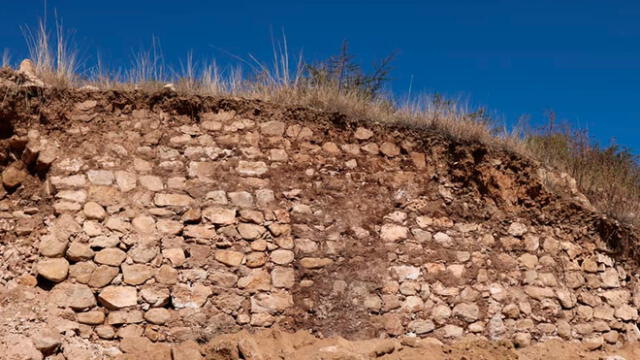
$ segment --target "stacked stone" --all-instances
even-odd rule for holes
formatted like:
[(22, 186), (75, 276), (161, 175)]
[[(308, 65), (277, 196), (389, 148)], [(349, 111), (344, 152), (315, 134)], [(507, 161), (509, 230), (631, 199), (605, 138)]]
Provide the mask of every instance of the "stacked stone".
[(363, 305), (373, 313), (382, 313), (387, 334), (396, 336), (410, 332), (419, 336), (435, 335), (440, 338), (451, 339), (467, 334), (478, 334), (494, 340), (508, 338), (519, 346), (526, 346), (533, 340), (541, 341), (556, 338), (583, 341), (595, 349), (606, 343), (619, 345), (624, 341), (636, 341), (640, 333), (636, 325), (640, 303), (640, 290), (631, 283), (631, 276), (610, 257), (599, 251), (593, 242), (577, 246), (575, 237), (543, 227), (531, 227), (515, 221), (504, 229), (502, 234), (484, 228), (479, 224), (454, 223), (447, 219), (420, 216), (410, 217), (404, 212), (397, 211), (388, 215), (380, 230), (380, 236), (391, 252), (414, 247), (421, 253), (430, 252), (449, 253), (448, 260), (415, 264), (415, 259), (398, 256), (394, 265), (390, 266), (380, 294), (371, 294), (363, 299)]
[[(330, 291), (346, 299), (365, 324), (381, 324), (378, 336), (410, 335), (454, 339), (470, 333), (493, 339), (509, 338), (522, 347), (532, 341), (557, 337), (582, 340), (597, 346), (636, 339), (640, 292), (633, 290), (632, 276), (591, 242), (579, 243), (582, 234), (511, 220), (502, 224), (467, 223), (444, 215), (440, 209), (456, 202), (456, 188), (448, 179), (448, 171), (432, 156), (444, 150), (436, 148), (424, 154), (409, 140), (396, 142), (361, 126), (347, 134), (321, 134), (316, 128), (275, 120), (257, 122), (231, 112), (201, 113), (197, 125), (186, 117), (142, 110), (120, 110), (97, 114), (102, 105), (92, 100), (77, 105), (67, 116), (80, 125), (68, 129), (69, 137), (92, 132), (84, 122), (103, 120), (117, 127), (99, 136), (103, 143), (82, 143), (54, 161), (48, 181), (55, 213), (38, 245), (41, 257), (34, 269), (43, 282), (53, 283), (52, 299), (72, 312), (74, 320), (86, 329), (80, 332), (105, 340), (136, 338), (142, 349), (151, 341), (183, 341), (248, 327), (269, 327), (303, 312), (322, 321), (326, 282), (332, 284)], [(383, 249), (381, 257), (369, 261), (383, 264), (380, 283), (365, 285), (348, 267), (355, 251), (346, 244)], [(367, 213), (365, 222), (357, 216), (383, 208), (381, 219)], [(362, 189), (358, 199), (345, 199), (343, 194)], [(121, 348), (125, 353), (136, 347), (126, 342)]]

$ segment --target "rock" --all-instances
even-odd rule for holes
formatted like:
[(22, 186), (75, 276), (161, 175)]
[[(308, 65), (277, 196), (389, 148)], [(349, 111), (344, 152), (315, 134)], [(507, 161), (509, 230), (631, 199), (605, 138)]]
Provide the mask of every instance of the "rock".
[(219, 207), (209, 207), (202, 211), (202, 216), (209, 221), (214, 224), (219, 225), (229, 225), (235, 223), (236, 211), (235, 209), (230, 209)]
[(531, 334), (527, 333), (516, 333), (514, 336), (513, 341), (514, 345), (518, 348), (528, 347), (531, 343)]
[(164, 186), (161, 178), (157, 176), (147, 175), (143, 175), (138, 178), (140, 185), (144, 188), (150, 191), (156, 192), (161, 191), (163, 190)]
[(461, 327), (455, 325), (447, 324), (442, 329), (443, 337), (445, 338), (452, 339), (461, 337), (463, 335), (464, 331)]
[(65, 283), (57, 286), (65, 285), (63, 289), (64, 293), (66, 296), (66, 305), (73, 309), (77, 311), (83, 311), (90, 308), (95, 306), (97, 303), (93, 292), (88, 286), (81, 284), (67, 284)]
[(21, 166), (16, 164), (14, 164), (5, 168), (2, 174), (1, 178), (4, 185), (7, 189), (13, 189), (17, 187), (25, 181), (27, 177), (27, 171), (23, 170)]
[(238, 232), (243, 239), (252, 241), (257, 239), (261, 237), (266, 231), (264, 227), (259, 225), (253, 224), (241, 223), (243, 224), (239, 224), (237, 228)]
[(147, 285), (141, 289), (140, 294), (144, 301), (150, 305), (154, 307), (161, 307), (166, 305), (169, 301), (170, 297), (170, 293), (167, 288), (156, 285)]
[(91, 170), (87, 172), (87, 176), (90, 182), (95, 185), (110, 186), (114, 181), (115, 177), (112, 171), (104, 170)]
[(141, 285), (149, 279), (153, 277), (155, 272), (153, 268), (145, 264), (135, 264), (131, 265), (123, 264), (122, 269), (123, 279), (124, 283), (131, 285)]
[(332, 264), (334, 260), (327, 258), (321, 258), (307, 257), (299, 260), (298, 263), (303, 267), (309, 269), (318, 269)]
[(206, 302), (209, 296), (213, 293), (210, 287), (201, 284), (197, 284), (190, 286), (180, 284), (172, 288), (171, 298), (173, 304), (176, 309), (190, 308), (194, 309), (202, 307)]
[(136, 175), (132, 173), (124, 171), (115, 171), (115, 180), (118, 187), (121, 192), (125, 193), (135, 189), (137, 180)]
[(526, 225), (523, 224), (518, 222), (513, 222), (509, 227), (507, 231), (509, 235), (516, 237), (520, 237), (527, 233), (527, 229)]
[(399, 155), (400, 153), (400, 148), (396, 145), (392, 143), (388, 142), (384, 142), (380, 147), (380, 152), (389, 157), (394, 157)]
[(273, 263), (280, 265), (286, 265), (290, 263), (294, 260), (294, 255), (293, 251), (281, 249), (277, 249), (279, 250), (275, 250), (270, 254), (270, 258)]
[(51, 329), (43, 329), (34, 334), (31, 338), (35, 347), (46, 356), (54, 353), (58, 349), (62, 342), (62, 338), (59, 333)]
[(380, 236), (383, 241), (388, 242), (397, 242), (395, 241), (403, 240), (407, 238), (409, 233), (407, 227), (394, 224), (383, 224), (380, 231)]
[(464, 303), (460, 303), (453, 308), (452, 315), (460, 317), (467, 322), (471, 323), (479, 319), (480, 311), (479, 307), (475, 304)]
[(88, 283), (91, 286), (95, 288), (100, 288), (105, 286), (109, 284), (119, 273), (118, 268), (110, 266), (102, 265), (96, 268), (91, 274)]
[(408, 328), (413, 332), (418, 335), (422, 335), (431, 332), (435, 329), (435, 325), (432, 321), (428, 320), (414, 320), (408, 324)]
[(609, 268), (602, 273), (600, 275), (602, 282), (602, 286), (606, 288), (615, 288), (620, 287), (619, 277), (618, 273), (615, 269), (611, 268)]
[(251, 313), (268, 313), (272, 315), (280, 313), (293, 305), (293, 297), (287, 292), (276, 292), (271, 294), (263, 293), (255, 294), (251, 299)]
[(105, 306), (110, 309), (120, 309), (137, 305), (137, 291), (135, 287), (125, 286), (108, 286), (102, 290), (98, 296), (98, 300)]
[(438, 232), (433, 235), (433, 240), (440, 245), (446, 248), (452, 247), (454, 243), (451, 237), (445, 233), (441, 232)]
[(279, 288), (292, 288), (295, 284), (295, 273), (294, 269), (286, 267), (276, 266), (271, 272), (271, 278), (273, 286)]
[(83, 324), (92, 325), (99, 325), (104, 323), (105, 318), (105, 314), (101, 311), (90, 311), (86, 312), (76, 313), (76, 319), (79, 323)]
[(194, 340), (189, 340), (172, 346), (172, 352), (171, 352), (173, 360), (201, 360), (203, 359), (202, 355), (200, 351), (200, 346)]
[(63, 258), (52, 258), (50, 259), (41, 260), (36, 267), (38, 275), (39, 275), (46, 279), (56, 283), (65, 280), (68, 274), (69, 270), (69, 264), (67, 260)]
[(163, 207), (167, 206), (182, 207), (187, 207), (193, 204), (193, 200), (190, 196), (182, 194), (167, 194), (159, 193), (154, 196), (154, 204)]
[(153, 217), (148, 215), (137, 215), (132, 221), (132, 227), (135, 232), (143, 234), (153, 234), (156, 230), (156, 225), (155, 221)]
[(356, 139), (361, 140), (367, 140), (371, 138), (374, 134), (371, 130), (361, 127), (358, 127), (355, 132), (354, 135)]
[(615, 309), (615, 317), (620, 319), (624, 321), (631, 321), (631, 320), (635, 321), (638, 317), (638, 312), (636, 308), (631, 306), (627, 304), (625, 304)]
[(5, 359), (12, 360), (43, 360), (43, 354), (37, 349), (32, 341), (27, 336), (16, 334), (6, 334), (0, 338), (0, 349), (2, 350), (2, 354)]
[(72, 242), (66, 252), (66, 257), (70, 260), (76, 262), (80, 261), (84, 261), (92, 259), (94, 255), (94, 252), (88, 244), (82, 243), (76, 241)]
[(39, 247), (39, 251), (41, 255), (48, 257), (59, 257), (63, 256), (68, 245), (68, 241), (59, 241), (53, 234), (49, 234), (42, 237), (40, 241)]
[(94, 261), (99, 264), (107, 265), (112, 266), (118, 266), (126, 259), (127, 255), (125, 252), (117, 248), (107, 248), (97, 252), (94, 257)]
[(265, 174), (268, 170), (267, 166), (264, 162), (260, 161), (256, 162), (252, 162), (241, 160), (238, 163), (237, 169), (238, 173), (244, 176), (261, 176)]
[(153, 308), (149, 310), (144, 314), (144, 319), (153, 324), (162, 325), (168, 322), (171, 318), (171, 314), (168, 309), (162, 308)]
[(214, 255), (215, 259), (220, 262), (228, 266), (239, 266), (242, 262), (244, 258), (244, 254), (240, 252), (231, 250), (217, 250)]

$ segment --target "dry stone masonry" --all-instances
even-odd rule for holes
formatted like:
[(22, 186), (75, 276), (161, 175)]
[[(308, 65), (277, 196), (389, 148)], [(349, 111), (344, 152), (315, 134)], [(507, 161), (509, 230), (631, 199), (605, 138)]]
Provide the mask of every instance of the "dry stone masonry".
[[(53, 353), (65, 336), (98, 345), (112, 355), (124, 357), (155, 342), (158, 359), (200, 359), (196, 343), (226, 332), (279, 326), (353, 338), (414, 336), (451, 340), (470, 334), (513, 341), (518, 347), (553, 338), (584, 341), (594, 348), (638, 339), (639, 285), (630, 263), (619, 261), (581, 213), (544, 212), (565, 202), (546, 193), (537, 179), (519, 180), (518, 171), (530, 171), (525, 167), (509, 171), (503, 153), (491, 155), (461, 144), (457, 150), (439, 138), (425, 144), (408, 132), (322, 121), (308, 121), (274, 110), (263, 113), (250, 107), (233, 110), (212, 109), (186, 115), (173, 110), (113, 102), (99, 96), (75, 102), (64, 109), (65, 127), (58, 129), (36, 126), (10, 137), (12, 159), (2, 172), (1, 235), (6, 239), (25, 238), (32, 242), (2, 243), (2, 284), (30, 284), (46, 290), (50, 321), (36, 346), (42, 354)], [(37, 180), (39, 190), (29, 196), (41, 205), (24, 207), (13, 196)]]

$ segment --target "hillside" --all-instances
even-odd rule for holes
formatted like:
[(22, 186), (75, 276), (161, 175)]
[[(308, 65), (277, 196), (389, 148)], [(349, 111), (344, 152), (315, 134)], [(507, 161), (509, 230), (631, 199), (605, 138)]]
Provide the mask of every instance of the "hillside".
[(343, 114), (244, 98), (183, 95), (168, 87), (154, 92), (48, 87), (25, 74), (4, 68), (0, 73), (0, 172), (0, 239), (1, 269), (0, 348), (7, 359), (223, 359), (312, 358), (322, 359), (421, 358), (427, 351), (443, 359), (490, 358), (592, 358), (618, 353), (630, 359), (638, 356), (640, 289), (637, 272), (637, 230), (600, 214), (578, 190), (571, 178), (508, 150), (474, 141), (463, 141), (434, 130), (359, 121)]

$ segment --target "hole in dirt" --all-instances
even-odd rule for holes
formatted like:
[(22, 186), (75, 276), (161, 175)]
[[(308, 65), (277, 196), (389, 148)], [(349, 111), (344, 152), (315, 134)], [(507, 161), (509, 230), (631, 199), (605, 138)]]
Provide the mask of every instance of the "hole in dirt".
[(56, 283), (52, 281), (46, 279), (40, 276), (37, 276), (37, 287), (38, 287), (44, 290), (49, 291), (54, 287)]
[(7, 139), (14, 135), (14, 130), (13, 126), (9, 120), (6, 117), (0, 116), (0, 139)]

